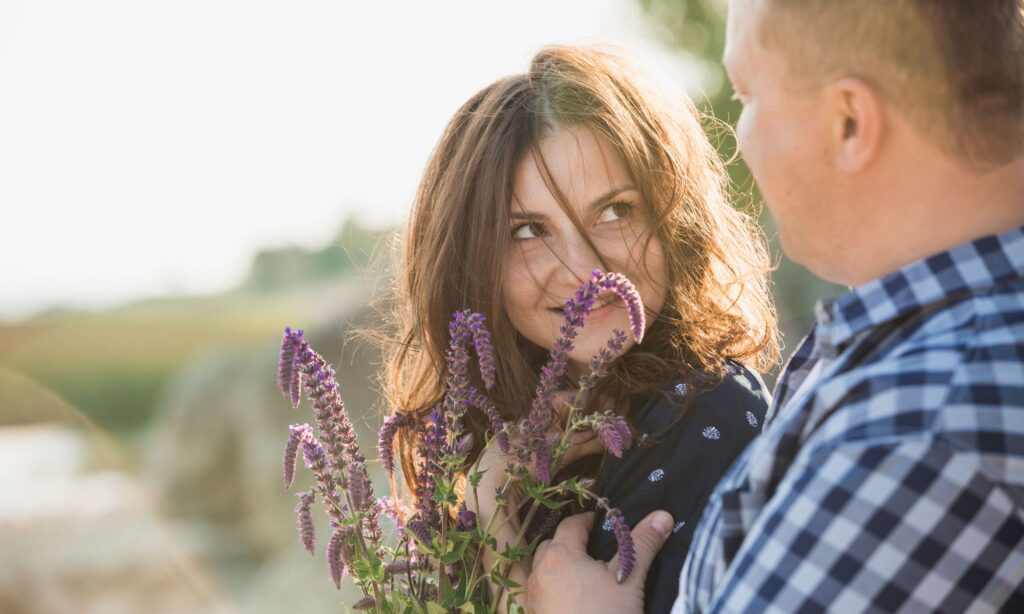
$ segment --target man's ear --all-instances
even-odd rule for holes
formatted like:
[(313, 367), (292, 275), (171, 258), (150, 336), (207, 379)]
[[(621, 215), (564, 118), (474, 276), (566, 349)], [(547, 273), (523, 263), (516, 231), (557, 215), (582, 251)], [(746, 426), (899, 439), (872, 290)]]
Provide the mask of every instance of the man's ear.
[(839, 170), (849, 173), (859, 172), (871, 164), (879, 155), (886, 129), (884, 112), (881, 100), (876, 90), (860, 79), (852, 78), (844, 78), (833, 83), (831, 87), (831, 97), (834, 110), (834, 141), (836, 145), (836, 164)]

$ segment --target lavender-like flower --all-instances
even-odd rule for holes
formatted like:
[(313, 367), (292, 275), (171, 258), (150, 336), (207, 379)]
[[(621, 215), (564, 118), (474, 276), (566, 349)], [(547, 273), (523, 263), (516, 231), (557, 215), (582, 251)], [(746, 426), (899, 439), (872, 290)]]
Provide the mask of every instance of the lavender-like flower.
[(632, 332), (637, 342), (641, 342), (644, 335), (646, 322), (642, 301), (635, 287), (629, 279), (618, 273), (603, 273), (595, 269), (593, 273), (594, 279), (602, 289), (614, 291), (621, 298), (626, 305), (630, 320)]
[(378, 445), (378, 456), (385, 470), (389, 474), (393, 474), (394, 470), (394, 454), (393, 449), (394, 439), (399, 429), (412, 425), (413, 419), (411, 415), (401, 410), (396, 410), (391, 415), (386, 418), (379, 432)]
[(485, 395), (477, 391), (475, 387), (470, 387), (468, 398), (470, 405), (479, 409), (485, 414), (489, 421), (500, 448), (504, 453), (508, 453), (510, 448), (510, 443), (509, 436), (505, 428), (505, 423), (499, 412), (492, 401)]
[(406, 525), (407, 532), (425, 544), (430, 544), (431, 540), (429, 527), (426, 522), (419, 518), (415, 518), (408, 521)]
[(469, 382), (468, 371), (469, 357), (468, 350), (471, 334), (467, 318), (472, 313), (468, 310), (455, 313), (449, 325), (450, 341), (449, 347), (446, 352), (447, 374), (446, 382), (447, 390), (443, 406), (445, 413), (454, 416), (460, 416), (465, 412)]
[[(622, 352), (627, 337), (625, 333), (617, 329), (613, 329), (612, 336), (608, 341), (605, 346), (598, 350), (598, 354), (592, 357), (589, 364), (590, 372), (580, 377), (580, 390), (591, 390), (599, 380), (607, 375), (609, 366)], [(580, 400), (575, 398), (574, 402)]]
[(435, 527), (439, 526), (440, 518), (432, 498), (435, 493), (435, 478), (441, 474), (440, 462), (448, 432), (446, 418), (438, 406), (430, 412), (428, 424), (418, 447), (420, 459), (420, 466), (417, 476), (417, 485), (415, 490), (416, 502), (416, 508), (420, 518)]
[(303, 332), (302, 330), (292, 331), (290, 327), (286, 327), (281, 347), (278, 368), (278, 386), (283, 395), (291, 401), (293, 407), (298, 407), (301, 388), (301, 378), (296, 365), (296, 359), (300, 350)]
[(529, 414), (522, 427), (522, 441), (533, 457), (538, 479), (545, 483), (550, 481), (551, 446), (548, 442), (547, 432), (553, 422), (554, 414), (553, 406), (556, 392), (560, 389), (568, 361), (568, 353), (573, 350), (578, 328), (583, 326), (585, 317), (589, 313), (600, 290), (599, 281), (600, 271), (595, 271), (594, 277), (582, 285), (573, 298), (568, 300), (563, 311), (565, 321), (560, 330), (561, 336), (553, 343), (548, 363), (542, 368), (539, 385)]
[(323, 447), (313, 435), (309, 433), (301, 440), (304, 462), (308, 469), (310, 469), (320, 480), (322, 475), (326, 475), (327, 462)]
[(630, 529), (625, 520), (620, 510), (616, 508), (611, 508), (606, 511), (606, 516), (612, 520), (613, 528), (617, 543), (619, 557), (617, 575), (617, 581), (620, 583), (627, 579), (633, 569), (635, 562), (635, 551)]
[(416, 566), (412, 560), (408, 558), (396, 558), (396, 559), (385, 564), (384, 567), (385, 573), (393, 575), (407, 573), (416, 568)]
[[(632, 283), (624, 275), (593, 270), (591, 279), (584, 283), (572, 298), (567, 301), (563, 314), (565, 321), (560, 330), (561, 335), (553, 344), (548, 362), (542, 369), (537, 392), (530, 412), (522, 427), (522, 443), (533, 458), (538, 479), (545, 483), (550, 482), (551, 448), (547, 433), (554, 419), (553, 405), (555, 393), (559, 390), (575, 339), (599, 294), (609, 289), (622, 299), (628, 310), (633, 334), (639, 343), (642, 339), (645, 327), (645, 319), (642, 302)], [(610, 341), (591, 364), (600, 373), (605, 372), (609, 363), (620, 353), (625, 341), (617, 330)], [(592, 387), (599, 376), (595, 374), (593, 378), (585, 380), (583, 384)]]
[(493, 349), (489, 332), (485, 325), (486, 318), (480, 313), (471, 313), (467, 319), (472, 334), (473, 344), (478, 358), (481, 376), (487, 390), (491, 390), (495, 384), (495, 369)]
[(553, 438), (548, 437), (533, 440), (530, 446), (530, 450), (535, 463), (534, 468), (538, 480), (545, 484), (550, 483), (551, 478), (553, 443)]
[(465, 502), (462, 502), (459, 507), (456, 517), (455, 528), (459, 531), (469, 531), (476, 527), (476, 514), (466, 508)]
[[(356, 434), (339, 393), (334, 371), (309, 345), (303, 338), (303, 332), (286, 329), (279, 366), (279, 387), (296, 404), (298, 391), (304, 389), (312, 404), (322, 445), (310, 434), (302, 438), (301, 444), (306, 464), (314, 473), (326, 496), (333, 498), (337, 481), (346, 479), (354, 484), (361, 503), (355, 511), (366, 513), (362, 527), (368, 541), (377, 548), (383, 539), (379, 524), (379, 509), (376, 505), (365, 464), (365, 458), (359, 448)], [(341, 520), (341, 513), (333, 506), (328, 506), (328, 510), (334, 520)], [(287, 356), (293, 356), (291, 371), (287, 366)], [(345, 470), (350, 465), (355, 465), (354, 469)]]
[(315, 551), (315, 533), (314, 524), (312, 518), (311, 506), (315, 501), (315, 490), (311, 489), (310, 491), (300, 494), (300, 500), (295, 509), (297, 516), (297, 527), (301, 543), (308, 552), (312, 555)]
[[(338, 392), (333, 369), (313, 350), (302, 336), (304, 332), (287, 329), (281, 351), (282, 359), (279, 365), (279, 383), (285, 396), (297, 405), (297, 392), (304, 388), (312, 404), (320, 435), (324, 442), (331, 467), (338, 471), (350, 460), (366, 461), (359, 449), (357, 439), (343, 402)], [(286, 367), (288, 354), (294, 357), (291, 370)]]
[(474, 438), (472, 433), (466, 433), (458, 438), (455, 442), (453, 449), (454, 455), (463, 458), (467, 458), (472, 450), (474, 443)]
[(285, 488), (290, 488), (294, 479), (298, 451), (301, 443), (308, 437), (312, 437), (312, 428), (307, 424), (294, 424), (290, 426), (290, 434), (285, 448), (284, 461), (284, 480)]
[(614, 456), (621, 457), (625, 449), (629, 449), (632, 439), (632, 434), (625, 418), (609, 411), (604, 413), (593, 416), (593, 428), (604, 448)]
[(347, 566), (343, 556), (343, 551), (347, 540), (351, 535), (351, 529), (337, 529), (332, 534), (326, 550), (326, 555), (330, 577), (339, 590), (342, 578), (343, 579)]
[(361, 511), (368, 511), (370, 500), (372, 496), (372, 485), (369, 480), (368, 473), (365, 464), (361, 462), (352, 462), (347, 466), (348, 474), (348, 487), (350, 496), (355, 509)]

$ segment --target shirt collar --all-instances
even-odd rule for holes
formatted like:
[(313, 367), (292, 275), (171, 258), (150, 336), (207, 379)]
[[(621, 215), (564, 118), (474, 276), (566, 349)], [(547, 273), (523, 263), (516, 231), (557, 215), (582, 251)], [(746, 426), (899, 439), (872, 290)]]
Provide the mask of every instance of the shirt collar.
[(1024, 277), (1024, 226), (1001, 234), (988, 236), (974, 240), (908, 265), (894, 272), (859, 286), (838, 297), (821, 301), (816, 305), (817, 329), (816, 345), (826, 355), (832, 355), (844, 344), (864, 331), (919, 309), (955, 293), (984, 288)]

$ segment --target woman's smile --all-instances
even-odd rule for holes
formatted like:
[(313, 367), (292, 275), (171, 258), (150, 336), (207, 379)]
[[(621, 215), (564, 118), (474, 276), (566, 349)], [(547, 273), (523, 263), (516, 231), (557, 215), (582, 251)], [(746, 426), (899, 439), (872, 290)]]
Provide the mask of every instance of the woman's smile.
[[(536, 155), (526, 154), (518, 166), (514, 187), (514, 202), (510, 205), (511, 245), (507, 258), (504, 298), (509, 319), (521, 335), (547, 350), (552, 347), (563, 321), (565, 297), (570, 296), (595, 269), (623, 274), (634, 283), (649, 315), (659, 313), (664, 303), (668, 285), (666, 266), (660, 243), (655, 239), (647, 240), (651, 234), (645, 203), (621, 157), (605, 138), (581, 126), (558, 131), (539, 142)], [(576, 366), (584, 367), (612, 336), (613, 330), (628, 331), (631, 325), (626, 307), (614, 292), (602, 292), (594, 303), (569, 357)], [(564, 200), (555, 197), (547, 180), (551, 180)]]

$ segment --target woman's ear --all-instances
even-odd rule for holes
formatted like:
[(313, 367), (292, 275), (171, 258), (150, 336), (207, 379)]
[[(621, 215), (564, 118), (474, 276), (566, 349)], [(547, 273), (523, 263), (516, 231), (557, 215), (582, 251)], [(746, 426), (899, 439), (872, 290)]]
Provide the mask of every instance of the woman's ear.
[(879, 155), (886, 129), (884, 112), (881, 100), (876, 90), (860, 79), (852, 78), (844, 78), (833, 83), (831, 99), (834, 107), (834, 137), (836, 145), (836, 164), (839, 171), (856, 174), (871, 164)]

